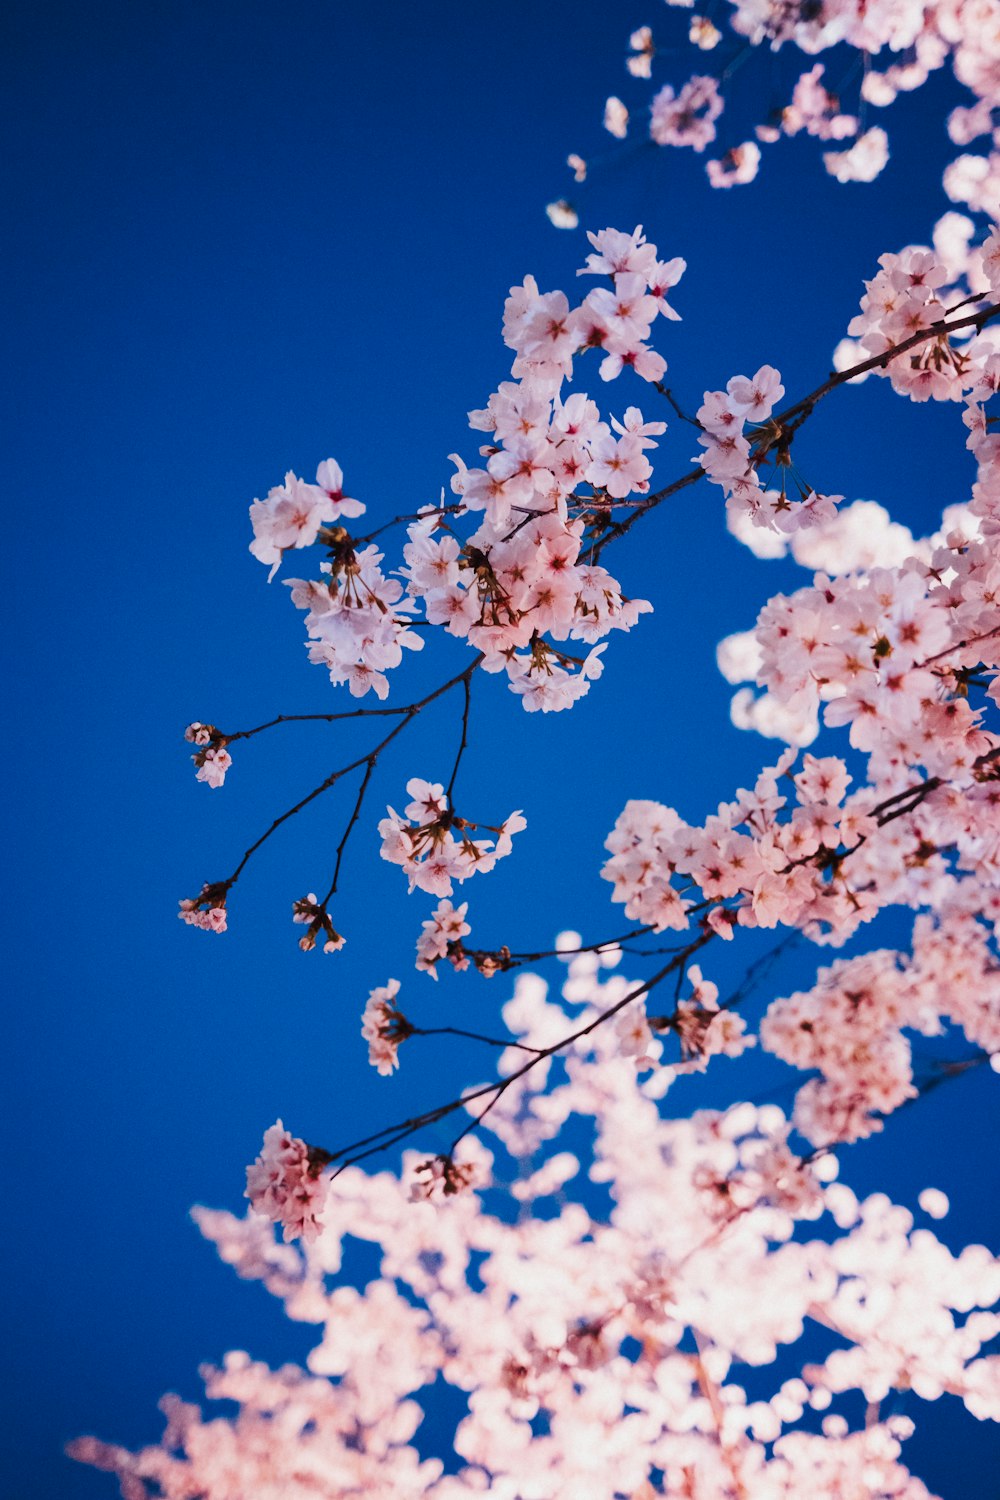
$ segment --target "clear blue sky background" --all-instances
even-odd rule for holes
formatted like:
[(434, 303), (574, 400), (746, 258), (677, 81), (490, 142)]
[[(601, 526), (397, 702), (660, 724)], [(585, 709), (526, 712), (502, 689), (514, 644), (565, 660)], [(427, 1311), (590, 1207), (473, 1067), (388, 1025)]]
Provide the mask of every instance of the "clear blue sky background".
[[(248, 554), (247, 504), (291, 467), (306, 473), (332, 452), (375, 519), (436, 498), (453, 450), (476, 451), (464, 420), (510, 368), (498, 329), (504, 290), (531, 270), (545, 287), (573, 285), (583, 237), (553, 232), (542, 207), (568, 189), (565, 153), (607, 151), (599, 116), (608, 91), (645, 99), (623, 70), (625, 36), (662, 5), (561, 0), (500, 6), (195, 3), (81, 6), (11, 0), (3, 19), (5, 262), (12, 346), (4, 367), (8, 747), (11, 751), (5, 954), (10, 1003), (5, 1278), (11, 1296), (2, 1492), (15, 1500), (83, 1500), (113, 1493), (111, 1483), (60, 1456), (66, 1439), (90, 1431), (136, 1445), (160, 1433), (155, 1401), (166, 1388), (197, 1397), (197, 1363), (239, 1346), (273, 1362), (305, 1356), (310, 1334), (219, 1264), (185, 1217), (193, 1201), (240, 1208), (243, 1167), (277, 1114), (308, 1139), (333, 1145), (482, 1076), (485, 1060), (455, 1047), (411, 1056), (391, 1083), (368, 1070), (357, 1026), (367, 988), (395, 974), (421, 1017), (491, 1022), (510, 987), (504, 979), (430, 984), (412, 970), (413, 937), (431, 905), (377, 858), (373, 819), (412, 773), (440, 777), (450, 763), (458, 704), (446, 702), (386, 756), (349, 857), (339, 917), (350, 944), (336, 959), (298, 954), (289, 903), (326, 883), (349, 801), (339, 792), (293, 823), (246, 873), (223, 941), (181, 927), (175, 902), (233, 867), (234, 856), (279, 810), (368, 743), (358, 728), (290, 727), (241, 748), (224, 793), (196, 786), (181, 731), (192, 717), (241, 728), (274, 714), (344, 706), (303, 653), (301, 618)], [(627, 796), (661, 797), (695, 819), (753, 775), (775, 747), (732, 730), (713, 652), (719, 636), (750, 624), (764, 595), (798, 580), (792, 565), (759, 564), (724, 535), (718, 500), (700, 490), (654, 518), (613, 560), (630, 593), (654, 598), (659, 613), (609, 648), (607, 677), (572, 714), (528, 717), (496, 678), (481, 684), (460, 795), (471, 812), (529, 814), (514, 859), (469, 889), (478, 940), (544, 948), (565, 925), (610, 935), (622, 920), (597, 874), (603, 838)], [(770, 360), (794, 395), (821, 378), (879, 252), (925, 236), (940, 210), (949, 85), (939, 81), (894, 111), (893, 160), (876, 187), (837, 187), (806, 142), (772, 151), (754, 188), (712, 193), (691, 154), (628, 149), (590, 183), (580, 205), (587, 226), (644, 224), (665, 255), (683, 254), (691, 266), (675, 301), (686, 319), (659, 339), (682, 401)], [(968, 490), (959, 412), (907, 405), (870, 385), (831, 401), (808, 430), (808, 475), (821, 488), (880, 500), (918, 531)], [(950, 1189), (956, 1210), (940, 1232), (954, 1242), (990, 1236), (984, 1185), (988, 1079), (981, 1072), (938, 1092), (851, 1155), (847, 1176), (860, 1190), (883, 1184), (910, 1206), (928, 1182)], [(916, 1469), (948, 1500), (982, 1492), (991, 1434), (947, 1400), (908, 1451)], [(743, 69), (727, 146), (745, 138), (749, 108), (791, 85), (791, 60), (760, 58)], [(459, 667), (460, 649), (412, 663), (413, 692)], [(658, 473), (681, 473), (692, 444), (674, 422)], [(766, 1062), (744, 1072), (749, 1089), (791, 1077)], [(681, 82), (691, 59), (666, 56), (656, 77)], [(725, 983), (738, 978), (738, 954), (705, 965)]]

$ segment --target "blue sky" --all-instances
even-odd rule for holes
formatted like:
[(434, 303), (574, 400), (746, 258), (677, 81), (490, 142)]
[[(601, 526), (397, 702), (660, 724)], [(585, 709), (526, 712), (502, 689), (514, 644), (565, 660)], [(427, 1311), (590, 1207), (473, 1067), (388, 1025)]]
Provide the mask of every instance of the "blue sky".
[[(427, 1017), (495, 1019), (507, 982), (430, 985), (411, 969), (414, 937), (431, 904), (378, 859), (373, 820), (411, 774), (443, 777), (457, 732), (458, 704), (446, 700), (386, 755), (347, 863), (339, 916), (350, 943), (336, 959), (298, 954), (289, 903), (325, 884), (349, 802), (336, 792), (287, 828), (247, 870), (222, 941), (181, 928), (175, 902), (221, 874), (275, 813), (368, 744), (363, 727), (288, 726), (238, 749), (225, 791), (196, 786), (181, 731), (192, 717), (241, 728), (275, 714), (343, 707), (302, 649), (301, 619), (246, 551), (248, 501), (332, 453), (375, 522), (435, 498), (450, 475), (449, 451), (476, 452), (464, 418), (510, 369), (498, 329), (505, 290), (530, 270), (546, 288), (573, 284), (584, 240), (549, 228), (543, 204), (571, 190), (564, 156), (609, 151), (599, 120), (606, 93), (645, 98), (624, 72), (625, 38), (655, 7), (562, 0), (488, 7), (263, 3), (75, 6), (14, 0), (3, 17), (5, 265), (12, 350), (5, 365), (3, 482), (8, 519), (9, 886), (6, 900), (12, 1225), (1, 1249), (12, 1300), (4, 1483), (17, 1500), (83, 1500), (113, 1493), (109, 1480), (66, 1463), (61, 1444), (81, 1431), (138, 1444), (159, 1434), (155, 1400), (168, 1388), (196, 1398), (198, 1363), (239, 1346), (273, 1362), (304, 1356), (308, 1336), (217, 1262), (186, 1219), (192, 1202), (239, 1208), (243, 1167), (277, 1114), (306, 1138), (332, 1146), (482, 1075), (482, 1057), (444, 1045), (388, 1083), (367, 1069), (357, 1025), (367, 988), (394, 974)], [(530, 822), (512, 858), (469, 896), (481, 941), (544, 948), (564, 926), (610, 936), (622, 920), (598, 874), (602, 840), (627, 796), (658, 797), (699, 818), (766, 761), (774, 747), (732, 730), (713, 654), (718, 637), (750, 624), (764, 596), (797, 580), (792, 565), (758, 563), (724, 534), (717, 501), (696, 489), (618, 550), (613, 564), (631, 594), (655, 599), (658, 613), (608, 649), (606, 677), (572, 714), (528, 717), (496, 678), (478, 689), (461, 799), (486, 816), (524, 806)], [(834, 185), (804, 141), (778, 147), (753, 188), (711, 193), (699, 157), (647, 147), (615, 152), (578, 200), (585, 226), (644, 224), (664, 254), (690, 263), (674, 301), (685, 318), (659, 338), (681, 401), (771, 361), (795, 395), (820, 380), (880, 252), (924, 237), (940, 211), (949, 85), (939, 80), (892, 112), (893, 159), (876, 187)], [(918, 531), (967, 489), (959, 412), (905, 404), (871, 383), (828, 402), (808, 430), (809, 477), (823, 489), (880, 500)], [(848, 1179), (910, 1203), (930, 1180), (951, 1190), (956, 1211), (941, 1233), (953, 1242), (990, 1235), (982, 1191), (987, 1079), (977, 1073), (939, 1092), (852, 1156)], [(986, 1471), (988, 1432), (945, 1402), (909, 1450), (915, 1469), (948, 1500), (972, 1493)], [(791, 83), (791, 61), (742, 69), (728, 146), (742, 140), (760, 89)], [(406, 699), (462, 665), (457, 647), (412, 665)], [(672, 423), (657, 473), (681, 473), (692, 445)], [(689, 60), (666, 55), (656, 78), (683, 81)]]

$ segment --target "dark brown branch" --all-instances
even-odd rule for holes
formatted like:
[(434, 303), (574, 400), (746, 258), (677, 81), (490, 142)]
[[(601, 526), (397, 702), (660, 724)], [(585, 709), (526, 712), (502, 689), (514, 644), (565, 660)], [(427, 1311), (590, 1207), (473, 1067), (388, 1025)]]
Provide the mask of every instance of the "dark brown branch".
[(649, 980), (629, 993), (594, 1019), (557, 1043), (541, 1051), (538, 1056), (527, 1063), (499, 1083), (494, 1096), (476, 1118), (462, 1130), (452, 1143), (449, 1156), (462, 1139), (478, 1128), (485, 1116), (510, 1086), (544, 1058), (560, 1052), (605, 1023), (634, 1000), (650, 992), (672, 972), (677, 972), (682, 983), (688, 959), (715, 936), (711, 929), (706, 929)]
[(656, 381), (654, 386), (666, 399), (677, 416), (682, 420), (699, 430), (703, 430), (703, 424), (695, 418), (688, 416), (680, 406), (669, 389), (662, 382)]
[[(1000, 304), (992, 304), (960, 319), (949, 321), (947, 317), (936, 322), (926, 329), (920, 330), (899, 344), (891, 346), (887, 350), (843, 371), (834, 373), (813, 391), (770, 419), (777, 427), (788, 428), (792, 423), (796, 427), (801, 424), (795, 419), (808, 417), (818, 401), (835, 389), (857, 377), (879, 368), (885, 369), (890, 362), (923, 343), (973, 326), (979, 333), (987, 323), (1000, 314)], [(983, 300), (987, 294), (983, 292), (966, 299), (969, 303)]]
[(510, 508), (518, 512), (523, 512), (522, 519), (513, 526), (501, 539), (501, 544), (507, 543), (526, 526), (533, 520), (556, 513), (556, 506), (546, 510), (515, 505)]
[(642, 926), (616, 938), (608, 939), (570, 949), (559, 949), (534, 952), (525, 952), (511, 953), (510, 958), (519, 963), (535, 962), (550, 958), (567, 958), (580, 954), (618, 947), (625, 942), (651, 933), (654, 929), (648, 926)]
[(230, 734), (220, 734), (227, 744), (252, 737), (273, 727), (284, 723), (317, 721), (330, 722), (368, 717), (405, 715), (410, 711), (411, 705), (386, 707), (364, 707), (353, 710), (333, 713), (281, 714), (268, 721), (251, 729)]
[(996, 628), (954, 643), (944, 650), (926, 659), (921, 665), (927, 667), (958, 651), (966, 649), (985, 640), (993, 638), (1000, 634), (1000, 626)]
[(493, 1037), (468, 1030), (449, 1026), (430, 1028), (410, 1026), (406, 1035), (430, 1036), (451, 1035), (477, 1041), (500, 1049), (513, 1048), (526, 1051), (533, 1054), (539, 1053), (540, 1049), (534, 1048), (510, 1038), (506, 1039)]
[[(971, 327), (979, 331), (1000, 314), (1000, 304), (992, 304), (962, 318), (951, 321), (943, 319), (879, 354), (831, 376), (807, 395), (770, 419), (769, 425), (775, 429), (775, 444), (782, 435), (786, 438), (808, 418), (821, 399), (858, 376), (878, 368), (885, 369), (891, 361), (923, 343)], [(705, 471), (699, 466), (646, 498), (626, 519), (608, 528), (594, 546), (593, 555), (596, 560), (607, 545), (627, 534), (638, 519), (670, 497), (705, 477)], [(982, 300), (987, 294), (981, 293), (969, 298), (968, 302)]]
[(446, 796), (449, 808), (453, 807), (452, 798), (453, 790), (463, 755), (467, 747), (469, 718), (471, 705), (471, 673), (463, 679), (464, 703), (461, 725), (461, 737), (456, 757), (446, 791)]
[[(668, 975), (684, 965), (688, 959), (714, 936), (710, 929), (700, 935), (651, 978), (635, 988), (597, 1017), (548, 1047), (539, 1050), (523, 1065), (505, 1078), (473, 1089), (444, 1104), (409, 1119), (384, 1128), (333, 1153), (323, 1153), (327, 1160), (340, 1163), (334, 1175), (368, 1156), (388, 1149), (427, 1125), (433, 1124), (480, 1098), (493, 1094), (498, 1097), (544, 1059), (555, 1055), (582, 1037), (589, 1034), (634, 1000), (648, 993)], [(458, 1137), (455, 1144), (476, 1127), (481, 1119), (481, 1114)]]
[[(464, 670), (417, 701), (393, 712), (401, 715), (400, 720), (378, 745), (353, 761), (333, 772), (294, 805), (274, 819), (270, 826), (246, 850), (232, 875), (218, 885), (227, 890), (234, 885), (251, 857), (283, 824), (332, 787), (345, 775), (365, 764), (374, 761), (396, 736), (401, 733), (421, 710), (460, 683), (468, 680), (483, 660), (483, 652), (478, 654)], [(370, 710), (373, 715), (390, 710)], [(365, 787), (369, 779), (366, 775)]]
[(405, 716), (373, 750), (334, 772), (298, 802), (274, 819), (268, 828), (246, 850), (232, 875), (223, 883), (227, 889), (234, 885), (251, 857), (286, 821), (302, 810), (325, 791), (330, 789), (345, 775), (379, 755), (388, 745), (410, 722), (417, 710), (413, 710)]
[(367, 789), (376, 764), (377, 751), (367, 759), (365, 774), (361, 782), (352, 813), (336, 851), (335, 865), (330, 888), (320, 904), (324, 910), (329, 902), (337, 891), (339, 877), (344, 851), (351, 833), (359, 817)]
[(447, 505), (443, 505), (421, 512), (398, 515), (391, 520), (384, 523), (371, 533), (361, 537), (355, 537), (351, 539), (354, 547), (365, 545), (396, 525), (428, 519), (433, 515), (454, 514), (464, 514), (467, 508), (461, 501)]
[(594, 560), (598, 559), (607, 545), (627, 534), (638, 520), (666, 499), (707, 477), (705, 470), (699, 466), (652, 495), (646, 497), (644, 501), (634, 509), (630, 516), (609, 528), (599, 540), (593, 550)]
[[(873, 818), (879, 828), (899, 818), (914, 812), (930, 794), (948, 783), (944, 778), (933, 776), (889, 796), (873, 806), (867, 815)], [(854, 844), (840, 851), (824, 850), (792, 861), (779, 873), (785, 873), (799, 866), (821, 862), (824, 858), (837, 865), (859, 849), (868, 839), (862, 834)], [(972, 768), (976, 771), (984, 771), (1000, 759), (1000, 745), (976, 759)], [(995, 779), (995, 772), (978, 778), (982, 780)]]

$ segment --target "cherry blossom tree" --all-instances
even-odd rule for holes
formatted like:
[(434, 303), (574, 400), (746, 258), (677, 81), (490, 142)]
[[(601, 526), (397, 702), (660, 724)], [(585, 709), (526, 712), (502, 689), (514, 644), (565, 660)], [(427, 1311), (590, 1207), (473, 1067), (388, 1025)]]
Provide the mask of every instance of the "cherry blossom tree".
[[(73, 1456), (115, 1473), (126, 1498), (493, 1495), (509, 1500), (776, 1500), (780, 1497), (928, 1496), (903, 1457), (915, 1420), (894, 1398), (954, 1396), (979, 1420), (1000, 1420), (1000, 1266), (981, 1244), (949, 1251), (928, 1225), (949, 1211), (944, 1191), (925, 1190), (916, 1215), (879, 1192), (860, 1199), (840, 1176), (854, 1142), (904, 1122), (917, 1096), (1000, 1056), (1000, 458), (1000, 227), (1000, 179), (995, 154), (957, 157), (945, 187), (978, 218), (946, 214), (925, 244), (887, 250), (867, 281), (829, 375), (820, 349), (814, 388), (790, 393), (766, 355), (751, 374), (720, 370), (691, 404), (666, 382), (671, 322), (684, 314), (683, 261), (636, 229), (593, 229), (570, 291), (543, 291), (529, 274), (504, 302), (502, 332), (512, 370), (470, 421), (439, 501), (389, 519), (349, 495), (337, 460), (319, 460), (314, 481), (291, 474), (250, 507), (253, 556), (282, 581), (303, 617), (308, 658), (356, 703), (236, 729), (198, 721), (187, 726), (198, 781), (219, 790), (244, 741), (299, 721), (371, 720), (369, 745), (276, 815), (225, 873), (180, 902), (184, 922), (224, 934), (244, 870), (286, 823), (349, 787), (328, 889), (290, 902), (300, 949), (331, 955), (366, 935), (340, 929), (337, 900), (352, 841), (368, 837), (434, 905), (414, 920), (415, 974), (403, 980), (372, 967), (356, 1064), (388, 1076), (444, 1032), (481, 1044), (496, 1074), (360, 1139), (308, 1142), (276, 1121), (246, 1174), (247, 1214), (196, 1208), (197, 1225), (240, 1276), (262, 1282), (291, 1318), (322, 1330), (307, 1367), (272, 1370), (240, 1353), (204, 1373), (208, 1398), (238, 1403), (236, 1416), (213, 1416), (168, 1396), (163, 1442), (135, 1453), (85, 1437)], [(696, 484), (755, 555), (791, 555), (808, 577), (794, 593), (762, 600), (757, 622), (718, 645), (736, 725), (780, 742), (750, 788), (719, 787), (720, 804), (691, 823), (665, 802), (630, 799), (626, 770), (601, 872), (624, 916), (600, 933), (560, 933), (551, 952), (524, 951), (514, 931), (483, 942), (463, 885), (517, 854), (537, 787), (526, 777), (522, 809), (468, 806), (460, 790), (464, 757), (495, 753), (475, 740), (474, 700), (487, 673), (507, 682), (511, 714), (567, 712), (628, 655), (627, 635), (670, 601), (633, 599), (614, 559), (622, 537), (654, 526), (674, 495)], [(975, 97), (947, 121), (957, 146), (990, 132), (1000, 84), (1000, 11), (978, 0), (932, 8), (901, 2), (877, 6), (736, 4), (728, 24), (742, 47), (854, 48), (861, 73), (858, 113), (847, 114), (811, 63), (778, 116), (707, 165), (713, 186), (749, 182), (778, 137), (804, 131), (829, 144), (823, 164), (839, 180), (872, 179), (888, 155), (887, 133), (861, 119), (946, 65)], [(812, 413), (870, 377), (887, 380), (902, 401), (950, 403), (977, 471), (971, 493), (951, 495), (933, 535), (915, 536), (877, 504), (819, 490), (805, 475)], [(654, 142), (703, 151), (716, 141), (732, 57), (718, 70), (664, 83), (650, 103)], [(799, 1073), (791, 1110), (761, 1099), (693, 1110), (682, 1101), (690, 1076), (729, 1068), (755, 1046)], [(420, 1025), (421, 995), (443, 965), (505, 985), (496, 1029)], [(444, 698), (455, 702), (455, 741), (401, 785), (380, 782), (380, 756)], [(428, 1457), (417, 1436), (429, 1387), (454, 1390), (462, 1403), (448, 1453)], [(759, 928), (775, 937), (730, 995), (713, 979), (713, 954)], [(791, 994), (767, 988), (772, 959), (794, 941), (810, 958), (811, 983)], [(865, 946), (860, 930), (891, 909), (911, 915), (909, 947)], [(397, 684), (410, 651), (440, 655), (440, 684), (418, 698)], [(377, 1246), (378, 1274), (362, 1289), (337, 1276), (350, 1241)], [(685, 24), (695, 50), (729, 57), (715, 22), (693, 14)], [(632, 35), (629, 72), (650, 78), (657, 50), (650, 27)], [(943, 1035), (954, 1051), (927, 1070), (914, 1040)], [(606, 128), (623, 137), (628, 110), (610, 98)], [(443, 1123), (451, 1145), (430, 1155), (421, 1137)], [(549, 217), (570, 227), (577, 209), (562, 200)]]

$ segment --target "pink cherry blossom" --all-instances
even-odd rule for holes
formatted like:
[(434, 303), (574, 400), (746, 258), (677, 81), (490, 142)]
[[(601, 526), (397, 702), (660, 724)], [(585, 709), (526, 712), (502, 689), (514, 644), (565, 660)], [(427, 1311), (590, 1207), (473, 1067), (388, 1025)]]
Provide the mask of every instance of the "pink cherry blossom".
[(388, 1075), (398, 1067), (398, 1049), (400, 1044), (410, 1033), (409, 1023), (396, 1006), (395, 999), (399, 991), (399, 981), (390, 978), (387, 985), (371, 990), (362, 1018), (362, 1035), (369, 1045), (369, 1062), (382, 1075)]
[(716, 138), (715, 122), (723, 110), (723, 101), (714, 78), (696, 75), (677, 93), (670, 84), (664, 86), (653, 99), (650, 129), (651, 138), (661, 146), (689, 146), (700, 152)]
[(710, 160), (705, 164), (710, 184), (714, 187), (724, 188), (748, 183), (753, 181), (757, 175), (760, 162), (760, 148), (754, 141), (747, 141), (725, 153), (721, 158)]
[(389, 807), (388, 816), (380, 821), (377, 829), (382, 839), (381, 857), (389, 862), (401, 865), (409, 878), (411, 891), (418, 888), (440, 896), (451, 896), (454, 881), (463, 882), (476, 873), (486, 873), (511, 852), (513, 836), (528, 825), (520, 812), (511, 813), (499, 826), (488, 825), (488, 831), (496, 835), (495, 839), (476, 839), (471, 836), (480, 826), (456, 815), (443, 794), (443, 786), (414, 778), (406, 786), (412, 800), (402, 816)]
[(326, 1187), (320, 1176), (322, 1161), (303, 1140), (288, 1134), (280, 1120), (265, 1132), (263, 1149), (254, 1163), (248, 1167), (246, 1195), (254, 1211), (281, 1225), (285, 1241), (300, 1237), (305, 1240), (315, 1239), (323, 1226), (321, 1216)]

